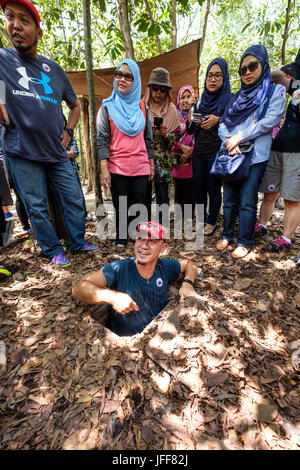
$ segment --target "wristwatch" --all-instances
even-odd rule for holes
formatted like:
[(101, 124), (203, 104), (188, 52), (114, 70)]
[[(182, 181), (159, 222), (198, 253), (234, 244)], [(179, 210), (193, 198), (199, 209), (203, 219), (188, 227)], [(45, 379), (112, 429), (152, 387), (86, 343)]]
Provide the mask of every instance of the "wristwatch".
[(193, 286), (194, 288), (194, 282), (189, 279), (185, 279), (181, 282), (185, 282)]
[(74, 135), (74, 130), (71, 128), (65, 128), (65, 132), (66, 130), (70, 136), (73, 137)]

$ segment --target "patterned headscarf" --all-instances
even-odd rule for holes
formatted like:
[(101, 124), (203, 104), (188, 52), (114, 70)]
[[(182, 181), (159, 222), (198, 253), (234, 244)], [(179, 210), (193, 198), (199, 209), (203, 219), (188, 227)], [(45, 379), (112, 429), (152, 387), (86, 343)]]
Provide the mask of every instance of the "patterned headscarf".
[(139, 68), (135, 61), (129, 59), (125, 59), (121, 61), (116, 70), (118, 70), (122, 64), (128, 65), (134, 77), (133, 84), (130, 92), (125, 95), (119, 93), (116, 88), (115, 79), (114, 80), (114, 89), (110, 97), (104, 100), (102, 104), (106, 107), (112, 120), (118, 129), (123, 133), (129, 136), (137, 136), (145, 127), (145, 117), (140, 107), (141, 89), (141, 81)]

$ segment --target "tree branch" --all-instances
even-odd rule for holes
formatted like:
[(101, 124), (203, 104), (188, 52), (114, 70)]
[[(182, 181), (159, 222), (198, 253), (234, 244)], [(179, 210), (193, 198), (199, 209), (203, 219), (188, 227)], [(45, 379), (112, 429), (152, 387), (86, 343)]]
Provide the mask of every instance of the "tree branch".
[(124, 38), (125, 56), (134, 60), (135, 58), (133, 45), (130, 28), (128, 13), (128, 4), (127, 0), (117, 0), (117, 7), (119, 23), (120, 29)]
[(282, 65), (284, 65), (286, 60), (286, 45), (288, 38), (290, 27), (291, 20), (290, 16), (291, 12), (294, 7), (295, 3), (295, 0), (288, 0), (286, 10), (286, 18), (282, 44), (281, 54), (282, 60)]
[[(145, 0), (145, 4), (147, 11), (148, 14), (151, 22), (153, 26), (155, 26), (155, 22), (153, 17), (150, 5), (148, 1), (149, 0)], [(158, 48), (160, 54), (162, 54), (162, 48), (159, 36), (158, 37), (157, 33), (154, 33), (156, 40)]]

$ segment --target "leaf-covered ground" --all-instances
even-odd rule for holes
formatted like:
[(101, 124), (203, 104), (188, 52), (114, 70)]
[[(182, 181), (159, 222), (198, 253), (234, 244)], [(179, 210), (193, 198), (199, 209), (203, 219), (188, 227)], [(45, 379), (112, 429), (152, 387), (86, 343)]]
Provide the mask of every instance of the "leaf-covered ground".
[[(66, 270), (48, 266), (33, 238), (16, 238), (21, 231), (18, 223), (11, 244), (0, 256), (0, 261), (15, 265), (16, 271), (12, 278), (0, 284), (0, 337), (7, 345), (7, 370), (0, 374), (0, 449), (283, 449), (296, 449), (300, 447), (300, 433), (299, 368), (296, 349), (300, 349), (299, 315), (300, 311), (300, 270), (293, 269), (286, 259), (296, 255), (300, 249), (299, 229), (289, 254), (277, 255), (264, 251), (265, 242), (280, 231), (282, 212), (277, 211), (269, 237), (256, 245), (255, 250), (242, 260), (234, 261), (229, 252), (221, 253), (214, 248), (222, 227), (208, 240), (201, 251), (186, 252), (182, 241), (170, 241), (170, 256), (186, 257), (197, 262), (203, 273), (203, 280), (198, 280), (196, 285), (200, 298), (197, 304), (178, 305), (178, 283), (169, 288), (169, 303), (160, 316), (153, 321), (140, 336), (120, 340), (90, 317), (88, 307), (78, 303), (71, 297), (71, 288), (84, 274), (99, 269), (107, 262), (131, 255), (132, 245), (124, 252), (116, 252), (111, 242), (100, 243), (100, 252), (91, 254), (71, 256), (72, 266)], [(87, 224), (87, 240), (98, 243), (95, 233), (96, 222)]]

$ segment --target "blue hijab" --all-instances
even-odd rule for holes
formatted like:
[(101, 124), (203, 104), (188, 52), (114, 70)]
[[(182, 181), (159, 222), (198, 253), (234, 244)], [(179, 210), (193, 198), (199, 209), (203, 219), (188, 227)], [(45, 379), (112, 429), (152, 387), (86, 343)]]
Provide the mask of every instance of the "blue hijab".
[(271, 77), (268, 54), (267, 50), (263, 45), (259, 44), (248, 48), (243, 55), (240, 62), (240, 68), (244, 59), (248, 55), (253, 55), (261, 62), (262, 70), (260, 77), (253, 84), (247, 85), (241, 81), (241, 88), (232, 98), (225, 111), (222, 121), (229, 130), (244, 121), (260, 107), (264, 101), (271, 83)]
[(119, 93), (116, 87), (114, 78), (114, 89), (110, 97), (104, 100), (102, 104), (106, 107), (112, 120), (118, 129), (123, 133), (129, 136), (137, 136), (145, 127), (145, 117), (140, 107), (141, 89), (141, 81), (139, 68), (135, 61), (129, 59), (125, 59), (121, 61), (116, 70), (118, 70), (122, 64), (128, 65), (134, 77), (132, 87), (129, 93), (125, 95)]
[[(222, 58), (217, 58), (209, 63), (206, 73), (205, 82), (205, 87), (204, 91), (201, 96), (201, 100), (197, 106), (197, 110), (204, 116), (212, 113), (213, 111), (217, 113), (218, 116), (222, 116), (227, 105), (232, 96), (230, 85), (228, 67), (226, 60)], [(218, 91), (214, 92), (209, 92), (206, 86), (207, 76), (211, 68), (214, 64), (218, 64), (222, 70), (223, 76), (223, 82), (222, 86)]]

